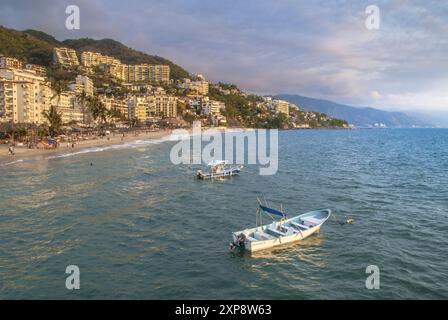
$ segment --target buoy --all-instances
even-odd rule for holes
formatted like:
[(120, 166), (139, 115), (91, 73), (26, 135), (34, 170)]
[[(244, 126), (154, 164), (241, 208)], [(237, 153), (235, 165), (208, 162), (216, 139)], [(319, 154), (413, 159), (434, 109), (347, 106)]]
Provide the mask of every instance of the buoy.
[(333, 215), (335, 222), (339, 224), (339, 225), (352, 224), (354, 223), (354, 219), (350, 218), (344, 221), (340, 221), (335, 217), (337, 216)]

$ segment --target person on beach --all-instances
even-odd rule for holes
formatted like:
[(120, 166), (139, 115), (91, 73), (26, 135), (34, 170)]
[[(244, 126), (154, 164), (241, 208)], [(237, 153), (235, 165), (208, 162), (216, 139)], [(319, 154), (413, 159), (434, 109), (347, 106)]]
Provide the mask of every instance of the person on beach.
[(14, 156), (15, 155), (14, 151), (14, 147), (11, 145), (8, 150), (9, 154), (10, 155)]

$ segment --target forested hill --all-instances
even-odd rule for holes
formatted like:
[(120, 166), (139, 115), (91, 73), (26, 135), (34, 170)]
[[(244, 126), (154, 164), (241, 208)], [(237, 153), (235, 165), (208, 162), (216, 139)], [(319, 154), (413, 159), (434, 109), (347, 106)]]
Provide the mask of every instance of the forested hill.
[(52, 49), (55, 47), (69, 47), (75, 49), (79, 55), (83, 51), (94, 51), (120, 59), (123, 63), (132, 64), (148, 63), (149, 64), (166, 64), (170, 66), (171, 76), (174, 79), (188, 78), (189, 74), (186, 70), (165, 58), (154, 55), (150, 55), (130, 48), (119, 42), (111, 39), (96, 40), (87, 38), (81, 39), (68, 39), (61, 42), (56, 39), (52, 36), (41, 31), (33, 30), (18, 31), (0, 26), (0, 54), (17, 58), (27, 62), (46, 66), (50, 66), (52, 61)]

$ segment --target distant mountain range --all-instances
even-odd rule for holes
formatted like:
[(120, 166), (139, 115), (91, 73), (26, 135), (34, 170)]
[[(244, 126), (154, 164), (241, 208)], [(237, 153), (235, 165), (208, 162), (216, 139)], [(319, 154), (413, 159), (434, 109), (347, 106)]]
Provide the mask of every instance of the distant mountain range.
[(390, 112), (368, 107), (355, 107), (336, 103), (331, 101), (311, 98), (298, 95), (280, 94), (272, 98), (285, 100), (296, 105), (300, 108), (307, 111), (315, 111), (324, 113), (330, 116), (345, 120), (358, 127), (371, 127), (382, 124), (388, 127), (427, 127), (432, 125), (401, 112)]

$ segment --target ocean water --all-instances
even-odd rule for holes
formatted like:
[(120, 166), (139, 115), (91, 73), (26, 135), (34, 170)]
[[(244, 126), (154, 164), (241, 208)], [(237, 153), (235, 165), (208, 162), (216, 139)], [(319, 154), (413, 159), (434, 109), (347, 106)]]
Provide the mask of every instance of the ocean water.
[[(275, 176), (260, 176), (256, 165), (247, 165), (240, 176), (221, 181), (198, 181), (193, 178), (196, 166), (170, 164), (169, 153), (174, 142), (160, 141), (84, 151), (75, 155), (12, 163), (0, 167), (0, 299), (36, 298), (193, 299), (406, 299), (448, 298), (448, 129), (385, 129), (381, 130), (325, 130), (283, 131), (279, 133), (279, 170)], [(353, 225), (339, 225), (333, 218), (325, 223), (321, 232), (299, 243), (255, 254), (228, 252), (232, 231), (255, 226), (256, 196), (264, 196), (273, 204), (282, 204), (285, 211), (293, 215), (320, 208), (331, 208), (337, 220), (354, 219)], [(81, 274), (81, 289), (70, 291), (65, 288), (65, 267), (77, 264)], [(370, 290), (365, 287), (368, 265), (377, 265), (380, 271), (380, 290)]]

